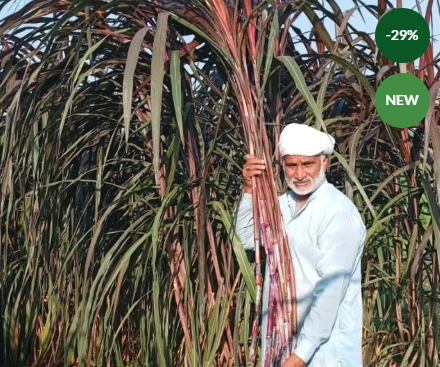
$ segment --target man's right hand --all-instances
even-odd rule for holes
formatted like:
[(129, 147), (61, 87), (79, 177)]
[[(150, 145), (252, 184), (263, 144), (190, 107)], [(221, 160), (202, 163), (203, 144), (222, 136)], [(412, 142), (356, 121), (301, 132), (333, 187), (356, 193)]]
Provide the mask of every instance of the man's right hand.
[(259, 159), (252, 155), (245, 155), (246, 162), (243, 167), (243, 175), (245, 182), (245, 192), (251, 194), (252, 194), (252, 178), (260, 175), (266, 168), (266, 164), (265, 166), (264, 160)]

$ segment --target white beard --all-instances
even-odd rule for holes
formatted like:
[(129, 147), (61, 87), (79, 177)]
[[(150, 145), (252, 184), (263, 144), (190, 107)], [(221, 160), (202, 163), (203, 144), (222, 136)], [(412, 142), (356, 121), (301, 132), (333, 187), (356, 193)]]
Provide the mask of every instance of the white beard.
[(302, 181), (308, 181), (311, 183), (308, 185), (303, 187), (299, 187), (295, 185), (295, 182), (297, 182), (297, 180), (291, 179), (286, 176), (286, 181), (288, 185), (293, 191), (295, 194), (300, 196), (307, 195), (313, 193), (316, 189), (320, 187), (325, 180), (326, 178), (325, 173), (325, 169), (324, 165), (322, 165), (319, 173), (313, 178), (309, 176), (308, 176)]

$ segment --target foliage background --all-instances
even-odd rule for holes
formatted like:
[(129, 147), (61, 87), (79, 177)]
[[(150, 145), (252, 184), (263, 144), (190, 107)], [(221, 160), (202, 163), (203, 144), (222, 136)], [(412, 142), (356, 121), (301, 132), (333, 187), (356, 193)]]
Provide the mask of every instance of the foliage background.
[[(354, 12), (368, 12), (378, 18), (387, 8), (403, 5), (380, 0), (372, 7), (353, 0), (353, 10), (343, 14), (335, 1), (329, 1), (331, 11), (316, 1), (217, 1), (190, 0), (183, 2), (34, 0), (0, 22), (0, 130), (2, 154), (0, 167), (1, 311), (0, 362), (1, 366), (246, 366), (249, 356), (250, 324), (255, 294), (253, 253), (245, 254), (233, 230), (233, 212), (242, 191), (241, 168), (247, 148), (241, 112), (243, 102), (235, 90), (229, 51), (236, 44), (248, 68), (247, 86), (261, 107), (270, 140), (275, 145), (281, 126), (296, 121), (323, 127), (337, 138), (337, 154), (332, 158), (328, 179), (355, 201), (368, 227), (368, 239), (363, 259), (364, 345), (365, 366), (437, 366), (439, 350), (440, 150), (438, 97), (440, 70), (432, 43), (418, 62), (398, 66), (381, 56), (370, 36), (350, 20)], [(422, 79), (431, 91), (432, 108), (422, 123), (411, 129), (394, 129), (383, 123), (374, 111), (374, 91), (383, 78), (404, 69)], [(311, 34), (297, 27), (295, 20), (304, 13), (313, 25)], [(273, 166), (279, 192), (284, 191), (278, 157), (274, 152)], [(429, 23), (438, 17), (430, 0), (423, 15)], [(335, 38), (331, 38), (328, 23), (339, 27)], [(259, 89), (254, 89), (257, 76), (267, 82)]]

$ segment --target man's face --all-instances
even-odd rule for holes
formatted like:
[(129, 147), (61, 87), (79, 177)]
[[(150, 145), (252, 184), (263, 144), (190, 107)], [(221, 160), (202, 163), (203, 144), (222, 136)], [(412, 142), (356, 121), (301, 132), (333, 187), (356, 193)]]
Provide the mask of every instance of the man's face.
[(320, 155), (316, 156), (286, 155), (284, 158), (284, 167), (287, 184), (297, 195), (308, 195), (317, 189), (325, 180), (325, 172), (328, 162), (328, 158)]

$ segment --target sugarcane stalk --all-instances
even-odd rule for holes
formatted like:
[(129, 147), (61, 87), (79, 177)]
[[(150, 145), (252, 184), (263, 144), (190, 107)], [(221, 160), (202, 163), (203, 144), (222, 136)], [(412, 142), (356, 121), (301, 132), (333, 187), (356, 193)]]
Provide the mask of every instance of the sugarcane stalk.
[[(273, 172), (269, 169), (262, 176), (252, 179), (252, 190), (255, 254), (256, 298), (252, 326), (252, 339), (248, 366), (255, 366), (261, 309), (263, 278), (261, 272), (261, 256), (260, 245), (262, 239), (270, 273), (269, 320), (268, 334), (261, 337), (267, 337), (268, 347), (266, 353), (268, 366), (276, 366), (290, 354), (289, 343), (296, 328), (296, 314), (293, 266), (281, 216)], [(239, 21), (235, 30), (228, 21), (228, 12), (232, 7), (229, 3), (211, 0), (205, 0), (216, 17), (212, 22), (211, 37), (221, 40), (222, 49), (229, 59), (228, 63), (231, 73), (231, 84), (236, 95), (245, 133), (246, 141), (251, 155), (263, 158), (267, 165), (271, 160), (270, 145), (266, 129), (266, 123), (262, 104), (264, 92), (261, 88), (261, 66), (257, 60), (257, 49), (261, 50), (262, 39), (266, 37), (267, 25), (256, 27), (257, 14), (251, 0), (244, 0), (241, 10), (242, 19), (248, 18), (245, 30)]]

